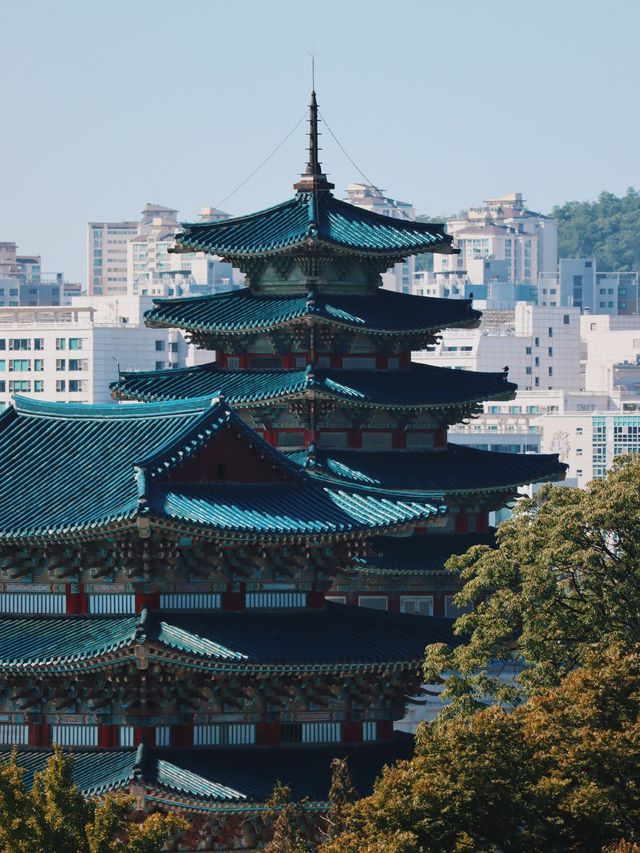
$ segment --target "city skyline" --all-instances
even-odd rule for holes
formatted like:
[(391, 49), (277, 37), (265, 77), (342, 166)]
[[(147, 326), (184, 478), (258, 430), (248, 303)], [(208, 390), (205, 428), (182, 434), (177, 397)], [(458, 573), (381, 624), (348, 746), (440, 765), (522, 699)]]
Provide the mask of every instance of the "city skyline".
[[(595, 3), (538, 3), (534, 9), (516, 10), (500, 1), (479, 13), (476, 5), (464, 1), (453, 10), (411, 1), (396, 9), (390, 22), (381, 3), (324, 4), (320, 10), (283, 1), (274, 6), (195, 2), (192, 28), (175, 33), (173, 5), (164, 2), (94, 8), (69, 0), (53, 8), (38, 1), (6, 7), (7, 28), (26, 35), (7, 44), (0, 62), (11, 84), (6, 95), (8, 115), (16, 117), (0, 144), (0, 155), (5, 165), (0, 225), (4, 239), (17, 241), (22, 252), (41, 252), (46, 270), (63, 270), (69, 279), (85, 280), (84, 233), (88, 220), (134, 218), (147, 200), (173, 205), (188, 219), (204, 205), (217, 205), (277, 146), (305, 114), (310, 84), (309, 51), (317, 51), (316, 76), (321, 112), (358, 167), (391, 196), (411, 202), (421, 214), (446, 215), (504, 193), (522, 191), (531, 207), (546, 212), (557, 202), (596, 197), (603, 188), (621, 194), (634, 182), (634, 142), (640, 119), (627, 105), (633, 101), (632, 36), (640, 10), (622, 1), (628, 26), (619, 31), (614, 13), (603, 19)], [(297, 179), (290, 163), (303, 170), (306, 127), (302, 121), (270, 161), (223, 205), (233, 216), (280, 202), (287, 185)], [(340, 193), (350, 181), (363, 180), (324, 127), (322, 159)]]

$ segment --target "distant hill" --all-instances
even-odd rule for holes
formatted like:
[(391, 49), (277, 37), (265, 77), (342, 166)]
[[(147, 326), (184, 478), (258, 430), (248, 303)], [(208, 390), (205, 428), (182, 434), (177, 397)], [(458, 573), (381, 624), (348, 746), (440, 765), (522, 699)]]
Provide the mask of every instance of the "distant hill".
[(640, 193), (631, 186), (622, 198), (608, 192), (602, 192), (596, 201), (581, 202), (573, 201), (554, 207), (550, 214), (559, 220), (559, 239), (558, 258), (577, 257), (595, 257), (599, 271), (631, 271), (640, 269)]

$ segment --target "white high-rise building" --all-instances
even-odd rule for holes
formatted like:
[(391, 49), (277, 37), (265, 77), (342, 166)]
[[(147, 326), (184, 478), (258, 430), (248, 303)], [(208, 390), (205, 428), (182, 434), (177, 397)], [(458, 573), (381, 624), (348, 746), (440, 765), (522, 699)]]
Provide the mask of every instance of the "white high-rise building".
[[(175, 236), (181, 229), (176, 209), (153, 203), (146, 203), (140, 221), (89, 223), (87, 248), (88, 264), (88, 295), (176, 296), (218, 292), (241, 286), (244, 280), (243, 274), (218, 258), (200, 253), (172, 254)], [(201, 209), (201, 221), (213, 221), (228, 218), (229, 214), (210, 207)]]
[(434, 276), (446, 284), (454, 296), (466, 283), (483, 284), (487, 282), (486, 263), (496, 262), (494, 275), (511, 284), (536, 285), (539, 273), (557, 271), (557, 220), (527, 209), (521, 193), (513, 193), (502, 197), (486, 200), (482, 207), (472, 208), (464, 215), (447, 220), (446, 229), (453, 236), (455, 245), (461, 250), (459, 255), (434, 255)]
[(135, 221), (121, 221), (119, 222), (90, 222), (88, 226), (87, 247), (87, 294), (100, 296), (127, 295), (127, 246), (130, 239), (136, 235), (139, 223)]
[(148, 370), (178, 368), (187, 364), (190, 349), (179, 331), (146, 328), (143, 321), (144, 311), (151, 307), (151, 300), (132, 297), (94, 297), (75, 298), (71, 306), (49, 307), (21, 307), (0, 309), (0, 407), (7, 405), (12, 394), (22, 394), (36, 398), (71, 403), (112, 403), (109, 384), (118, 379), (118, 370), (135, 369)]
[[(351, 183), (347, 185), (346, 201), (364, 209), (387, 216), (415, 221), (416, 217), (415, 210), (411, 204), (395, 200), (384, 196), (373, 186), (361, 183)], [(415, 257), (411, 256), (393, 267), (382, 275), (383, 288), (405, 293), (411, 293), (415, 274)]]
[(578, 308), (545, 308), (518, 301), (514, 310), (496, 311), (484, 311), (480, 327), (476, 329), (443, 329), (440, 341), (427, 350), (413, 354), (414, 360), (435, 365), (482, 372), (493, 372), (508, 368), (509, 380), (517, 383), (521, 390), (560, 389), (566, 391), (579, 391), (582, 386), (581, 369), (580, 312)]

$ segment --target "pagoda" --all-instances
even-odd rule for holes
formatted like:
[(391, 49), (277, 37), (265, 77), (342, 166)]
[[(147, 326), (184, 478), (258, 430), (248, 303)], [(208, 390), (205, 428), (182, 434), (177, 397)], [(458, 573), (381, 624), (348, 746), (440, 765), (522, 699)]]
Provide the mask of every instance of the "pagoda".
[(152, 328), (180, 328), (197, 347), (215, 352), (215, 361), (194, 367), (150, 372), (125, 372), (111, 390), (118, 400), (163, 401), (222, 393), (249, 425), (315, 479), (336, 489), (361, 486), (447, 506), (446, 514), (417, 522), (410, 536), (376, 536), (336, 579), (330, 597), (342, 603), (428, 615), (455, 616), (456, 579), (443, 570), (447, 557), (480, 542), (492, 543), (489, 514), (507, 505), (524, 485), (562, 478), (566, 468), (555, 455), (516, 455), (477, 450), (448, 442), (448, 426), (478, 416), (484, 400), (512, 400), (517, 386), (509, 382), (506, 373), (478, 373), (413, 363), (410, 352), (433, 345), (444, 327), (477, 327), (481, 316), (468, 301), (420, 297), (381, 289), (381, 273), (410, 254), (458, 252), (442, 226), (389, 217), (364, 210), (337, 199), (319, 161), (317, 100), (311, 93), (308, 164), (290, 200), (258, 213), (218, 222), (187, 224), (176, 239), (175, 252), (212, 252), (246, 273), (248, 287), (234, 292), (202, 297), (156, 300), (145, 321)]
[(181, 809), (191, 815), (192, 827), (180, 850), (258, 849), (269, 833), (265, 804), (278, 778), (292, 787), (295, 798), (306, 798), (310, 834), (327, 804), (332, 757), (347, 756), (358, 790), (365, 795), (384, 764), (411, 754), (411, 737), (394, 735), (394, 722), (404, 716), (407, 697), (419, 695), (423, 649), (433, 642), (454, 642), (449, 620), (349, 608), (325, 600), (325, 593), (353, 561), (365, 558), (371, 536), (399, 536), (444, 513), (442, 504), (361, 484), (329, 483), (271, 446), (219, 397), (155, 403), (101, 406), (48, 403), (18, 397), (0, 416), (0, 741), (7, 753), (14, 747), (29, 776), (44, 765), (55, 742), (75, 752), (75, 781), (90, 796), (125, 790), (143, 810)]

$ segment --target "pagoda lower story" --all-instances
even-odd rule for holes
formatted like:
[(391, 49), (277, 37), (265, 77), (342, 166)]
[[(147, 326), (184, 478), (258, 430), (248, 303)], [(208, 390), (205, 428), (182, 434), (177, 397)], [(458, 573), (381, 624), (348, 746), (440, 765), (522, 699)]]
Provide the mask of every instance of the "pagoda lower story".
[(188, 849), (233, 849), (260, 845), (268, 836), (265, 804), (277, 779), (291, 785), (295, 795), (307, 799), (310, 833), (326, 808), (331, 757), (348, 756), (361, 794), (366, 794), (383, 764), (410, 753), (410, 740), (394, 733), (394, 724), (404, 716), (408, 697), (420, 697), (422, 659), (429, 643), (455, 643), (450, 621), (344, 607), (325, 599), (336, 578), (367, 553), (370, 537), (408, 534), (417, 523), (442, 514), (442, 507), (422, 498), (409, 501), (386, 490), (323, 483), (255, 434), (225, 402), (209, 398), (166, 403), (107, 407), (46, 403), (17, 398), (0, 419), (0, 746), (18, 749), (18, 761), (30, 773), (42, 766), (55, 743), (74, 751), (77, 783), (87, 794), (100, 797), (111, 791), (129, 791), (141, 809), (185, 809), (192, 818)]

